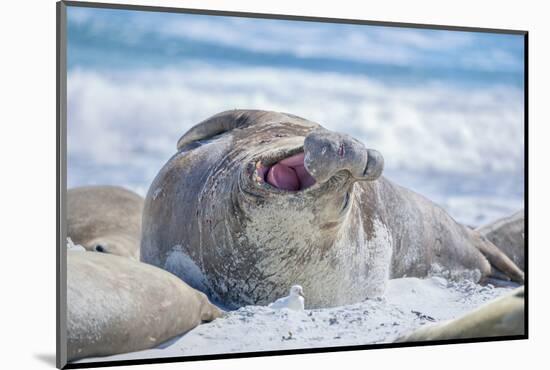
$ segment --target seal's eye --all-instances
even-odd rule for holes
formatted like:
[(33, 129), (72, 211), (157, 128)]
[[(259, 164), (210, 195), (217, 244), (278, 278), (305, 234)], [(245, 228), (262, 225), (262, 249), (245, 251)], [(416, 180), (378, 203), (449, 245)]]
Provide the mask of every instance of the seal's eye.
[(213, 116), (203, 121), (189, 129), (179, 140), (177, 144), (178, 151), (182, 150), (187, 145), (195, 141), (210, 139), (217, 135), (220, 135), (237, 128), (242, 128), (250, 125), (257, 120), (260, 116), (268, 114), (270, 112), (241, 110), (234, 110), (230, 111), (226, 111)]
[(190, 142), (190, 143), (185, 145), (185, 146), (181, 148), (181, 151), (188, 151), (199, 147), (202, 146), (202, 142), (200, 141), (193, 141), (195, 142)]
[(100, 244), (97, 244), (94, 249), (95, 249), (95, 251), (103, 253), (106, 253), (106, 248)]
[(181, 153), (189, 151), (210, 143), (214, 140), (223, 135), (223, 132), (222, 134), (218, 134), (206, 139), (203, 139), (191, 142), (178, 149)]

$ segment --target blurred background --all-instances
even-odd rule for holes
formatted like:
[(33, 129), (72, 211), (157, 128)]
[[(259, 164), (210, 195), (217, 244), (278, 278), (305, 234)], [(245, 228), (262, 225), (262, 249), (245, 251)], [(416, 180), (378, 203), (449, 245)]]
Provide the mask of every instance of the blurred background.
[(442, 206), (457, 220), (472, 226), (477, 226), (524, 208), (524, 59), (523, 36), (513, 35), (290, 21), (69, 7), (68, 14), (68, 187), (98, 184), (121, 185), (144, 195), (159, 170), (176, 151), (176, 142), (189, 127), (220, 111), (237, 108), (251, 108), (289, 112), (317, 122), (329, 129), (349, 133), (383, 154), (386, 163), (385, 176), (391, 180), (421, 193)]

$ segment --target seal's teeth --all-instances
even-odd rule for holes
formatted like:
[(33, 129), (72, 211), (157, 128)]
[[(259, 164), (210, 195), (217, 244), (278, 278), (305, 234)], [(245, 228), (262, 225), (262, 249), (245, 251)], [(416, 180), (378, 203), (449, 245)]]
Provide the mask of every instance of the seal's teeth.
[(256, 165), (257, 181), (261, 182), (265, 181), (267, 172), (268, 172), (269, 168), (269, 167), (264, 166), (261, 162), (257, 162)]

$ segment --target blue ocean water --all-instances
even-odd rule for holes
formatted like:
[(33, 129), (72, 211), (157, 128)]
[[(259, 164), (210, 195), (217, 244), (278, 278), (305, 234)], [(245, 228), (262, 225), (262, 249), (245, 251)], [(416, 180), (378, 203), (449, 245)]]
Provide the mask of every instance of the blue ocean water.
[[(174, 14), (101, 9), (95, 10), (69, 7), (68, 17), (69, 53), (68, 68), (81, 67), (120, 69), (147, 67), (152, 68), (170, 65), (180, 65), (193, 60), (223, 65), (268, 66), (274, 68), (295, 68), (324, 72), (329, 71), (351, 74), (361, 74), (397, 83), (420, 83), (428, 79), (448, 81), (458, 84), (509, 84), (523, 88), (523, 37), (518, 35), (482, 33), (323, 23), (185, 14)], [(372, 44), (387, 50), (381, 55), (372, 55), (367, 52), (353, 53), (354, 48), (363, 46), (367, 48)], [(328, 43), (334, 43), (333, 49), (349, 49), (345, 52), (323, 47)], [(435, 44), (445, 42), (451, 44), (442, 48)], [(224, 38), (226, 32), (233, 33), (232, 37)], [(249, 43), (252, 37), (262, 42)], [(217, 24), (215, 28), (208, 27), (213, 23)], [(308, 49), (309, 43), (315, 46)]]
[(126, 186), (144, 194), (157, 172), (174, 151), (176, 141), (190, 126), (222, 110), (237, 108), (273, 109), (291, 112), (315, 120), (329, 128), (348, 132), (381, 151), (387, 160), (386, 176), (435, 200), (461, 221), (476, 225), (523, 207), (524, 181), (523, 94), (524, 72), (523, 36), (514, 35), (307, 22), (69, 7), (68, 15), (68, 186), (105, 183)]

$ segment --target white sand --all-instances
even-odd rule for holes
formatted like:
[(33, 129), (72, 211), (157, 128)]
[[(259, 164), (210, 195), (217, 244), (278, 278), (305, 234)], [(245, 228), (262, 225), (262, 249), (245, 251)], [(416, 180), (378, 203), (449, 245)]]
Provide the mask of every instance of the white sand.
[(396, 338), (421, 326), (435, 322), (455, 318), (487, 302), (508, 292), (512, 288), (494, 288), (490, 286), (481, 286), (468, 281), (457, 283), (448, 281), (442, 278), (433, 277), (428, 279), (406, 278), (396, 279), (389, 282), (385, 298), (370, 299), (356, 304), (332, 308), (307, 310), (307, 291), (306, 293), (306, 311), (276, 310), (261, 306), (247, 306), (228, 313), (223, 317), (210, 323), (201, 325), (188, 333), (165, 344), (160, 348), (106, 357), (84, 359), (79, 362), (107, 361), (243, 352), (356, 345), (393, 342)]

